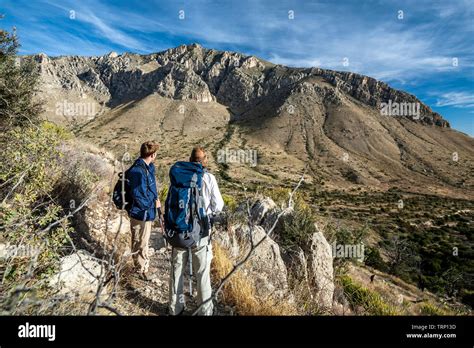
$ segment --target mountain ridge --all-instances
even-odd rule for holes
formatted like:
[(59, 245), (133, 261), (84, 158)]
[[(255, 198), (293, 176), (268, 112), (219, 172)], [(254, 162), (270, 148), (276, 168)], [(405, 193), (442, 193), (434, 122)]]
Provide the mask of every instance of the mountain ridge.
[[(363, 75), (315, 68), (290, 68), (236, 52), (212, 50), (193, 43), (146, 55), (127, 53), (119, 55), (115, 52), (95, 57), (66, 56), (50, 58), (43, 54), (32, 56), (40, 72), (42, 84), (40, 97), (46, 100), (45, 118), (72, 127), (78, 135), (119, 154), (148, 137), (159, 138), (164, 150), (163, 158), (166, 165), (183, 156), (182, 151), (198, 143), (206, 145), (214, 156), (223, 147), (258, 151), (259, 165), (253, 168), (237, 163), (219, 163), (217, 170), (224, 177), (237, 182), (242, 180), (252, 184), (267, 183), (279, 185), (284, 182), (297, 180), (305, 166), (309, 164), (310, 183), (326, 183), (329, 188), (359, 185), (384, 189), (400, 186), (408, 190), (421, 190), (467, 197), (474, 187), (471, 176), (474, 171), (474, 139), (451, 128), (448, 122), (413, 95), (391, 88), (388, 84)], [(386, 105), (396, 105), (402, 115), (383, 114)], [(65, 113), (68, 104), (74, 109)]]
[[(132, 59), (140, 57), (147, 62), (135, 68), (142, 71), (144, 75), (153, 71), (149, 65), (156, 60), (160, 68), (164, 68), (166, 73), (175, 74), (184, 72), (176, 67), (167, 68), (171, 62), (180, 64), (201, 76), (206, 84), (211, 95), (195, 95), (191, 91), (190, 95), (175, 94), (171, 96), (176, 99), (194, 99), (204, 102), (215, 99), (219, 94), (219, 84), (212, 78), (217, 66), (223, 64), (226, 71), (240, 67), (244, 69), (250, 69), (255, 67), (271, 71), (264, 76), (264, 82), (274, 82), (269, 86), (281, 89), (281, 84), (288, 86), (292, 82), (275, 80), (279, 72), (278, 69), (299, 73), (294, 78), (294, 84), (299, 83), (308, 78), (320, 76), (337, 88), (345, 90), (357, 99), (375, 107), (381, 102), (389, 100), (396, 102), (401, 99), (405, 102), (417, 102), (421, 104), (422, 121), (444, 127), (449, 127), (449, 123), (438, 114), (412, 94), (391, 87), (386, 83), (361, 74), (344, 71), (338, 71), (313, 67), (307, 68), (286, 67), (282, 65), (268, 62), (251, 55), (246, 55), (236, 52), (203, 48), (199, 43), (180, 46), (155, 53), (145, 54), (124, 53), (119, 55), (115, 52), (111, 52), (102, 56), (67, 56), (49, 57), (43, 53), (32, 56), (41, 66), (44, 60), (49, 60), (53, 63), (62, 60), (72, 60), (71, 65), (77, 66), (77, 60), (83, 61), (90, 69), (77, 73), (78, 78), (90, 86), (98, 88), (98, 93), (109, 94), (114, 98), (113, 94), (118, 93), (119, 97), (130, 91), (118, 91), (110, 78), (108, 69), (100, 72), (100, 68), (115, 59), (119, 61), (111, 69), (133, 68)], [(196, 53), (206, 60), (212, 57), (211, 67), (206, 70), (203, 69), (200, 60), (190, 67), (189, 62), (190, 54)], [(150, 93), (157, 92), (166, 97), (170, 97), (170, 91), (166, 89), (146, 90)], [(108, 93), (102, 88), (106, 86)], [(220, 101), (224, 100), (221, 95)], [(216, 61), (220, 58), (220, 62)]]

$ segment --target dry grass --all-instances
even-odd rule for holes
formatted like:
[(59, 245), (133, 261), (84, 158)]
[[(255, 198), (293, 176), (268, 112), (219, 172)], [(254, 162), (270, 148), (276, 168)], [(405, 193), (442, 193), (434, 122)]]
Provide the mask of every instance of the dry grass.
[[(288, 302), (281, 301), (277, 302), (270, 298), (262, 299), (257, 297), (253, 281), (239, 270), (235, 272), (223, 288), (221, 295), (223, 302), (234, 307), (239, 315), (261, 316), (298, 315), (296, 308)], [(214, 253), (212, 269), (212, 275), (214, 280), (218, 282), (226, 276), (233, 268), (233, 263), (226, 250), (216, 243), (213, 246)]]

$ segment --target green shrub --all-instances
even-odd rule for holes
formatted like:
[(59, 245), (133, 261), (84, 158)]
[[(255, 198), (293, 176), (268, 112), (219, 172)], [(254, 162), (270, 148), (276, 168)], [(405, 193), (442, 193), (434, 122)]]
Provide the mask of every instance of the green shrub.
[(39, 253), (35, 262), (33, 257), (10, 257), (4, 265), (5, 279), (4, 286), (6, 290), (5, 294), (19, 286), (23, 286), (27, 283), (30, 288), (40, 280), (55, 270), (64, 245), (68, 239), (71, 228), (67, 220), (53, 228), (47, 229), (50, 224), (60, 219), (64, 214), (61, 206), (53, 193), (56, 184), (61, 176), (61, 169), (58, 164), (62, 154), (58, 149), (60, 142), (64, 140), (66, 133), (48, 123), (44, 123), (38, 126), (26, 127), (22, 129), (14, 128), (3, 135), (6, 146), (1, 154), (0, 169), (0, 198), (2, 202), (0, 206), (0, 221), (1, 239), (5, 243), (19, 247), (32, 248), (37, 248)]
[(164, 210), (164, 206), (166, 198), (168, 194), (169, 186), (166, 184), (162, 184), (161, 188), (159, 190), (159, 198)]
[(279, 234), (279, 243), (285, 250), (295, 250), (299, 247), (303, 247), (311, 235), (315, 232), (315, 228), (314, 224), (315, 220), (312, 212), (308, 209), (296, 209), (293, 214), (285, 217), (282, 217), (284, 225)]
[[(39, 116), (41, 105), (33, 99), (38, 83), (38, 74), (33, 64), (26, 62), (16, 66), (15, 61), (18, 44), (15, 35), (0, 29), (0, 143), (2, 147), (0, 155), (0, 242), (12, 247), (17, 252), (6, 255), (0, 264), (0, 274), (4, 275), (1, 283), (0, 300), (0, 314), (37, 314), (37, 304), (52, 309), (55, 303), (45, 280), (57, 270), (59, 258), (65, 253), (72, 229), (63, 206), (65, 197), (64, 192), (64, 185), (75, 186), (86, 189), (96, 180), (92, 172), (75, 159), (64, 155), (63, 143), (71, 139), (72, 135), (64, 129), (48, 122), (41, 122)], [(68, 163), (73, 165), (65, 168)]]
[(39, 113), (42, 107), (40, 102), (36, 101), (33, 97), (37, 89), (38, 83), (38, 70), (30, 60), (24, 58), (20, 66), (15, 65), (16, 56), (19, 44), (15, 33), (10, 33), (0, 28), (0, 130), (4, 130), (8, 127), (20, 125), (31, 125), (37, 122)]
[(379, 270), (383, 272), (387, 272), (388, 268), (381, 256), (378, 248), (374, 247), (367, 246), (365, 250), (365, 257), (364, 261), (366, 265), (374, 268)]
[(233, 210), (234, 212), (237, 207), (237, 203), (234, 197), (226, 194), (222, 194), (222, 197), (224, 201), (225, 206), (232, 212)]
[(394, 307), (386, 303), (379, 294), (353, 282), (349, 276), (343, 276), (339, 278), (341, 283), (344, 290), (345, 295), (352, 306), (362, 306), (369, 315), (382, 315), (387, 316), (398, 315), (399, 311)]

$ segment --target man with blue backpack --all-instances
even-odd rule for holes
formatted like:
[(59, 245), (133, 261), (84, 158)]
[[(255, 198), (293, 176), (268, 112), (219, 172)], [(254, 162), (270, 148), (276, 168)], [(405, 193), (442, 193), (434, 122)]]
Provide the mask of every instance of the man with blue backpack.
[(140, 278), (144, 280), (150, 280), (148, 275), (149, 261), (148, 249), (153, 220), (161, 213), (161, 207), (157, 192), (155, 174), (155, 168), (153, 163), (156, 158), (159, 145), (152, 141), (147, 141), (141, 145), (140, 152), (140, 156), (126, 172), (119, 175), (120, 179), (115, 186), (113, 194), (113, 200), (117, 208), (126, 210), (130, 218), (131, 232), (132, 236), (131, 241), (131, 245), (132, 257)]
[[(186, 266), (188, 266), (190, 278), (195, 272), (197, 285), (197, 304), (201, 305), (199, 315), (213, 315), (213, 304), (210, 300), (212, 293), (210, 274), (210, 267), (212, 258), (211, 231), (210, 216), (223, 210), (224, 204), (215, 176), (207, 171), (207, 157), (203, 147), (195, 147), (192, 151), (189, 162), (176, 162), (170, 170), (170, 185), (165, 205), (165, 235), (172, 248), (169, 294), (170, 298), (169, 311), (170, 315), (179, 315), (184, 311), (185, 303), (183, 289), (183, 279)], [(190, 295), (192, 295), (192, 282), (190, 279), (189, 288)]]

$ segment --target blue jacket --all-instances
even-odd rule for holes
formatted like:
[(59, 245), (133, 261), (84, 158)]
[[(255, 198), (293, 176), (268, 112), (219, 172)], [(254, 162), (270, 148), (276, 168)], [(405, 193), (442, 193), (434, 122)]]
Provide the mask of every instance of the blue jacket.
[(156, 216), (156, 201), (158, 197), (157, 192), (155, 174), (155, 168), (153, 164), (147, 165), (143, 159), (139, 157), (128, 171), (127, 177), (129, 181), (132, 200), (131, 208), (129, 212), (129, 216), (137, 220), (146, 221), (153, 221)]

